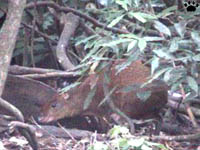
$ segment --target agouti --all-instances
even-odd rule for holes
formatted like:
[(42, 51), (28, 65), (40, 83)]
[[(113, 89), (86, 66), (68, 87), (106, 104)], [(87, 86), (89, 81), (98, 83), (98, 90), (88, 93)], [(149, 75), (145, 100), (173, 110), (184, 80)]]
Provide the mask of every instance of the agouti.
[[(111, 80), (109, 84), (109, 88), (117, 87), (115, 91), (112, 94), (113, 101), (116, 107), (117, 107), (129, 117), (135, 119), (145, 119), (154, 117), (157, 112), (167, 103), (168, 95), (167, 91), (168, 89), (167, 85), (163, 82), (159, 81), (155, 81), (142, 88), (137, 86), (145, 83), (150, 75), (150, 69), (143, 64), (139, 60), (134, 62), (121, 72), (117, 74), (115, 67), (119, 64), (124, 62), (122, 61), (117, 61), (113, 63), (109, 72), (109, 76)], [(104, 76), (105, 68), (98, 74), (94, 74), (90, 75), (77, 87), (71, 89), (66, 93), (63, 94), (67, 97), (66, 98), (58, 97), (56, 101), (55, 100), (50, 103), (47, 103), (43, 108), (42, 114), (39, 119), (42, 122), (48, 122), (55, 121), (62, 118), (66, 117), (70, 117), (78, 115), (92, 115), (100, 117), (109, 117), (110, 113), (108, 105), (103, 105), (99, 106), (99, 104), (104, 98), (103, 80)], [(86, 110), (83, 109), (84, 103), (92, 87), (96, 81), (96, 91), (92, 101), (89, 106)], [(137, 95), (137, 93), (147, 92), (149, 90), (152, 95), (145, 100), (141, 100)], [(126, 86), (131, 86), (136, 85), (133, 89), (127, 92), (123, 90)]]

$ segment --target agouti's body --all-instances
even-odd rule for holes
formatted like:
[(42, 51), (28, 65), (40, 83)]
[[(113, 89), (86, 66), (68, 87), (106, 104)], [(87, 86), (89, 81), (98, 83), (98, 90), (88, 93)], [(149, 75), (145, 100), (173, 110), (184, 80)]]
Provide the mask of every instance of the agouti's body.
[[(117, 74), (115, 69), (116, 65), (124, 61), (117, 61), (112, 64), (109, 74), (111, 81), (109, 85), (110, 90), (115, 87), (117, 87), (115, 91), (112, 94), (112, 98), (115, 105), (117, 107), (129, 117), (135, 119), (141, 119), (152, 118), (157, 111), (161, 109), (167, 102), (167, 85), (160, 81), (156, 81), (143, 88), (139, 88), (138, 85), (141, 85), (145, 83), (150, 74), (150, 69), (142, 64), (141, 61), (134, 62), (124, 70)], [(105, 69), (98, 74), (100, 75), (94, 74), (88, 76), (79, 86), (74, 88), (70, 90), (65, 94), (68, 98), (64, 99), (60, 97), (57, 100), (47, 104), (43, 109), (42, 115), (40, 118), (40, 122), (49, 122), (54, 121), (60, 119), (64, 117), (70, 117), (78, 115), (93, 115), (102, 117), (104, 116), (108, 117), (110, 114), (110, 108), (106, 105), (100, 106), (99, 108), (99, 104), (104, 98), (104, 88), (103, 90), (104, 79), (103, 81)], [(96, 83), (97, 88), (95, 94), (89, 106), (86, 110), (83, 109), (84, 103), (92, 87)], [(137, 95), (137, 93), (145, 92), (146, 91), (151, 91), (151, 96), (146, 100), (141, 100)], [(122, 89), (128, 86), (131, 86), (136, 84), (135, 88), (130, 91), (123, 91)]]

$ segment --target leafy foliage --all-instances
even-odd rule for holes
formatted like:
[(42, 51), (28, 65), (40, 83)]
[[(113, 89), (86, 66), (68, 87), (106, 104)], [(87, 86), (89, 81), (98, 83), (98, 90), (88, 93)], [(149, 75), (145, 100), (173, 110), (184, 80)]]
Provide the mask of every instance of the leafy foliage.
[(138, 138), (134, 137), (130, 134), (128, 129), (125, 127), (116, 126), (110, 130), (108, 134), (111, 139), (107, 142), (99, 141), (95, 140), (89, 147), (88, 150), (110, 150), (112, 149), (127, 150), (135, 149), (140, 150), (155, 150), (161, 148), (159, 149), (167, 150), (167, 149), (164, 145), (155, 143), (148, 141), (143, 138)]
[[(151, 78), (148, 82), (152, 81), (159, 78), (168, 83), (172, 91), (180, 90), (181, 84), (186, 94), (186, 101), (199, 96), (200, 50), (200, 19), (199, 21), (200, 8), (193, 12), (187, 12), (180, 8), (174, 3), (170, 5), (164, 1), (152, 0), (153, 1), (135, 0), (52, 0), (61, 7), (64, 6), (73, 8), (81, 14), (81, 20), (84, 25), (93, 31), (92, 34), (88, 34), (83, 27), (79, 27), (74, 35), (71, 39), (67, 49), (69, 56), (74, 63), (80, 63), (76, 68), (80, 68), (79, 73), (83, 74), (87, 69), (95, 70), (95, 67), (90, 67), (91, 63), (96, 64), (100, 61), (110, 60), (122, 58), (126, 58), (126, 62), (117, 66), (118, 72), (122, 71), (135, 60), (140, 59), (151, 65)], [(59, 17), (63, 12), (52, 10), (50, 6), (43, 6), (36, 10), (32, 9), (26, 9), (24, 13), (24, 17), (22, 21), (22, 25), (19, 32), (12, 63), (25, 66), (34, 66), (34, 63), (40, 67), (44, 64), (46, 68), (50, 67), (58, 69), (59, 67), (55, 60), (55, 50), (63, 27), (59, 22)], [(154, 144), (141, 139), (137, 140), (119, 136), (119, 134), (128, 134), (126, 129), (115, 127), (110, 134), (119, 137), (109, 143), (110, 145), (114, 144), (123, 149), (134, 148), (141, 149), (151, 149)], [(7, 6), (7, 1), (0, 1), (0, 19), (5, 14)], [(91, 149), (97, 148), (106, 149), (110, 149), (105, 143), (96, 141), (91, 147)], [(89, 105), (96, 89), (94, 88), (90, 93), (84, 103), (85, 110)], [(145, 100), (151, 93), (138, 93), (138, 96)], [(62, 90), (64, 92), (80, 84), (76, 83)], [(51, 60), (58, 68), (49, 65)], [(34, 35), (32, 35), (33, 31), (34, 21), (36, 22)], [(92, 17), (93, 21), (88, 21), (87, 17)], [(35, 2), (32, 0), (28, 0), (28, 3)], [(32, 48), (31, 44), (32, 40), (34, 43)], [(46, 63), (46, 57), (49, 62)], [(32, 51), (34, 61), (32, 59)], [(51, 59), (48, 58), (52, 55)], [(47, 36), (46, 38), (43, 34)]]
[[(95, 32), (90, 36), (86, 35), (80, 27), (77, 31), (76, 34), (72, 39), (69, 46), (71, 53), (69, 54), (72, 59), (79, 59), (75, 61), (81, 62), (81, 65), (85, 67), (88, 62), (93, 62), (93, 63), (110, 58), (127, 58), (127, 63), (118, 66), (118, 70), (120, 71), (127, 67), (131, 62), (139, 58), (141, 58), (151, 64), (152, 72), (152, 79), (150, 82), (154, 79), (161, 78), (171, 85), (173, 91), (179, 89), (179, 85), (182, 84), (188, 96), (199, 94), (198, 82), (199, 74), (200, 49), (199, 22), (198, 16), (200, 12), (199, 8), (194, 12), (187, 12), (180, 8), (179, 3), (173, 3), (169, 5), (168, 3), (155, 0), (149, 1), (145, 3), (141, 0), (59, 0), (61, 1), (55, 0), (53, 2), (62, 6), (67, 6), (75, 9), (79, 12), (94, 18), (98, 22), (109, 28), (117, 28), (121, 32), (111, 31), (103, 27), (100, 27), (84, 18), (81, 18), (86, 26), (93, 30)], [(38, 7), (41, 9), (26, 9), (22, 23), (22, 27), (20, 30), (18, 39), (14, 53), (13, 59), (16, 64), (30, 66), (34, 63), (39, 66), (44, 59), (50, 55), (55, 56), (55, 48), (62, 29), (58, 22), (61, 12), (57, 12), (50, 7)], [(7, 1), (0, 1), (0, 17), (5, 16), (7, 5)], [(36, 30), (46, 34), (49, 39), (47, 39), (36, 31), (33, 37), (32, 32), (33, 22), (34, 18), (36, 22)], [(77, 50), (77, 47), (81, 47), (83, 54), (82, 56)], [(32, 50), (31, 41), (34, 41), (33, 48), (33, 59), (32, 56)], [(32, 0), (29, 0), (28, 3), (33, 2)], [(30, 24), (30, 28), (26, 26)]]
[[(121, 30), (119, 31), (110, 31), (103, 27), (100, 27), (84, 18), (81, 18), (87, 27), (94, 31), (93, 35), (88, 36), (80, 27), (76, 32), (75, 36), (71, 40), (69, 47), (70, 51), (70, 57), (75, 60), (81, 63), (78, 67), (82, 69), (82, 73), (88, 69), (88, 62), (97, 63), (103, 60), (107, 60), (112, 57), (113, 59), (118, 58), (127, 58), (126, 62), (117, 66), (119, 72), (131, 64), (131, 62), (141, 58), (151, 65), (152, 78), (149, 82), (155, 79), (160, 78), (169, 84), (172, 90), (175, 91), (179, 89), (180, 84), (182, 84), (187, 96), (190, 97), (193, 95), (197, 96), (199, 93), (199, 86), (198, 82), (199, 74), (200, 49), (199, 22), (198, 16), (200, 12), (198, 8), (195, 12), (185, 12), (183, 7), (181, 10), (175, 3), (169, 5), (168, 3), (155, 0), (149, 1), (145, 3), (141, 0), (83, 0), (78, 1), (76, 0), (54, 0), (53, 2), (62, 6), (67, 6), (73, 8), (77, 8), (76, 10), (84, 14), (94, 18), (98, 22), (111, 29), (113, 28)], [(26, 9), (22, 23), (33, 26), (33, 17), (36, 21), (36, 29), (39, 31), (48, 35), (50, 41), (36, 32), (32, 38), (32, 29), (23, 25), (19, 32), (19, 36), (13, 56), (16, 64), (29, 66), (35, 64), (39, 66), (43, 60), (51, 55), (55, 57), (55, 52), (56, 42), (59, 38), (61, 32), (58, 21), (59, 17), (54, 16), (60, 16), (61, 12), (56, 12), (52, 8), (40, 7), (35, 13), (35, 9)], [(4, 11), (6, 12), (7, 3), (2, 0), (0, 7), (2, 11), (0, 11), (0, 17), (4, 15)], [(31, 40), (34, 40), (33, 53), (34, 62), (31, 58)], [(81, 53), (76, 49), (81, 49)], [(87, 65), (87, 69), (83, 68)], [(27, 1), (32, 3), (32, 0)]]

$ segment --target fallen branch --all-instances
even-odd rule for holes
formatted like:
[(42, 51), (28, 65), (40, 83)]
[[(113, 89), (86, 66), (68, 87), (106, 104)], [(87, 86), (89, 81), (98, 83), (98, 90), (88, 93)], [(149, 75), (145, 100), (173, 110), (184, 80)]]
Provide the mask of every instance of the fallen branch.
[(61, 64), (65, 71), (66, 70), (73, 69), (75, 67), (71, 62), (67, 56), (66, 53), (67, 48), (68, 50), (69, 41), (72, 36), (75, 32), (77, 27), (78, 27), (79, 23), (79, 17), (71, 13), (66, 14), (68, 15), (63, 14), (63, 19), (64, 25), (63, 30), (60, 37), (56, 50), (57, 59), (60, 64)]
[[(154, 140), (158, 140), (173, 141), (187, 141), (198, 140), (200, 137), (200, 132), (196, 132), (198, 133), (185, 135), (173, 136), (165, 136), (167, 135), (163, 136), (154, 136), (150, 137), (150, 139)], [(149, 140), (149, 137), (147, 137), (148, 138)]]
[(71, 72), (49, 72), (51, 73), (39, 74), (35, 74), (21, 75), (18, 77), (24, 77), (34, 79), (43, 79), (46, 78), (44, 79), (49, 78), (64, 77), (76, 77), (81, 75), (79, 73)]
[[(177, 108), (178, 106), (178, 102), (176, 102), (172, 100), (169, 99), (167, 105), (167, 106), (176, 110), (179, 112), (186, 114), (187, 114), (187, 112), (184, 105), (182, 104), (180, 104), (179, 108)], [(190, 106), (193, 113), (195, 117), (200, 117), (200, 110), (197, 108)]]
[(9, 67), (9, 74), (18, 75), (16, 76), (29, 78), (36, 79), (52, 78), (61, 77), (75, 77), (79, 76), (79, 73), (73, 72), (69, 72), (57, 70), (52, 69), (36, 68), (27, 67), (15, 65)]
[(17, 75), (32, 74), (43, 74), (53, 72), (64, 72), (62, 71), (51, 69), (38, 68), (36, 67), (34, 68), (21, 66), (15, 65), (11, 65), (13, 66), (9, 66), (9, 68), (8, 73), (10, 74)]

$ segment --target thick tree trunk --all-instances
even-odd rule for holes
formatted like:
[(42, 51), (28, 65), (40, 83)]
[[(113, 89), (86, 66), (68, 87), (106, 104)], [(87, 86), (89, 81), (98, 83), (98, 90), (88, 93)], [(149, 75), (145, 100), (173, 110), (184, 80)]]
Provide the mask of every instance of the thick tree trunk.
[(0, 31), (0, 96), (1, 96), (3, 91), (6, 78), (7, 77), (8, 67), (9, 66), (16, 40), (17, 34), (19, 29), (22, 16), (24, 8), (26, 4), (26, 0), (9, 0), (7, 17)]

